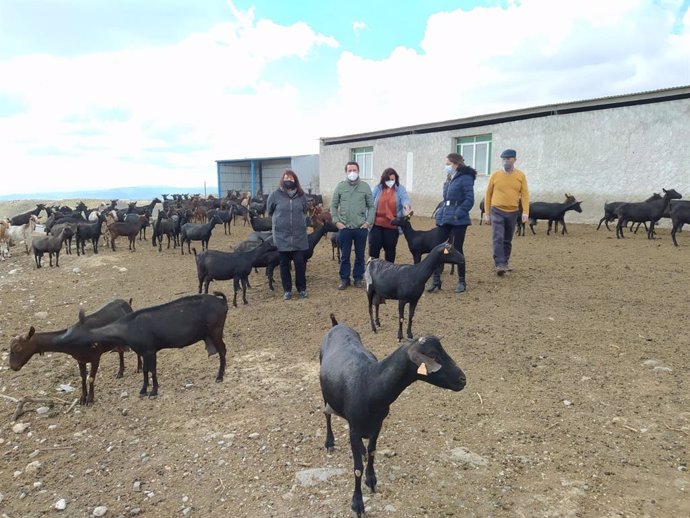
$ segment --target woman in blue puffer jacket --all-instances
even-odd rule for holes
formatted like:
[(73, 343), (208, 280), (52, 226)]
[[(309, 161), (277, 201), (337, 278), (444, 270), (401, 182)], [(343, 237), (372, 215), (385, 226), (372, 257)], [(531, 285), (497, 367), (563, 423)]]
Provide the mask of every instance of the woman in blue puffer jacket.
[[(465, 165), (463, 157), (457, 153), (450, 153), (446, 158), (446, 169), (448, 176), (443, 188), (443, 203), (436, 213), (436, 224), (444, 231), (446, 238), (451, 240), (454, 246), (462, 254), (466, 231), (471, 222), (469, 213), (474, 203), (474, 183), (477, 173), (475, 169)], [(458, 268), (458, 284), (454, 291), (459, 294), (466, 290), (466, 265), (464, 261)], [(443, 267), (442, 266), (434, 272), (431, 282), (427, 286), (427, 291), (431, 292), (441, 288), (441, 275)]]

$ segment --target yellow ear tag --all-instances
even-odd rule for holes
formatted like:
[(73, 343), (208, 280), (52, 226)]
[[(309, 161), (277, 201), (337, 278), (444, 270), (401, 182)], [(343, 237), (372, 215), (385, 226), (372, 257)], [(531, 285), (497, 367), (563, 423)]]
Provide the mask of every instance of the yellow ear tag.
[(418, 374), (426, 376), (428, 373), (428, 371), (425, 363), (421, 363), (417, 370), (417, 372)]

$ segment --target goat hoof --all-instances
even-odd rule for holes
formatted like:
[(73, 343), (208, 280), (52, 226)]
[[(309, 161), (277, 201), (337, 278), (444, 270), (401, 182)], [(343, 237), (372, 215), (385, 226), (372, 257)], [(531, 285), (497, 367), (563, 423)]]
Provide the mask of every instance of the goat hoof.
[(217, 377), (215, 381), (217, 382), (215, 383), (219, 383), (223, 381), (223, 377)]
[(158, 396), (157, 394), (153, 394), (153, 393), (149, 395), (148, 398), (152, 400), (152, 399), (156, 399)]

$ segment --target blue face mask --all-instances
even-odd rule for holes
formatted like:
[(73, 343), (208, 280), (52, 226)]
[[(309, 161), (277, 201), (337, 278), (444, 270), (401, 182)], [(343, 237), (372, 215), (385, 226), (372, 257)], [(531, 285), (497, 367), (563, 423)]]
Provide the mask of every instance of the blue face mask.
[(445, 173), (448, 174), (452, 174), (454, 171), (454, 169), (452, 165), (446, 165), (444, 169)]

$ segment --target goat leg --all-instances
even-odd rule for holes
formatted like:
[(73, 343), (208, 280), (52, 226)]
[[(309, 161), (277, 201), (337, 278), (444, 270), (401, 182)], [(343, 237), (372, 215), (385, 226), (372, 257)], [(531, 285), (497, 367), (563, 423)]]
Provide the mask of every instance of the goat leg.
[(233, 300), (233, 307), (237, 308), (237, 295), (240, 288), (239, 282), (239, 278), (235, 277), (233, 280), (234, 293)]
[(152, 382), (152, 389), (149, 395), (149, 399), (155, 399), (158, 395), (158, 389), (157, 370), (156, 365), (157, 367), (157, 355), (155, 351), (154, 351), (149, 360), (149, 365), (151, 374)]
[[(407, 338), (413, 338), (412, 330), (412, 326), (413, 318), (415, 312), (417, 301), (409, 301), (409, 311), (407, 331)], [(400, 308), (401, 319), (403, 313), (404, 303)]]
[(243, 295), (242, 296), (243, 300), (243, 304), (247, 305), (248, 301), (246, 295), (247, 290), (248, 278), (246, 277), (242, 277), (241, 280), (242, 287), (242, 291)]
[(125, 367), (124, 362), (124, 353), (122, 349), (118, 349), (119, 361), (119, 369), (116, 375), (116, 379), (119, 379), (123, 377)]
[(96, 356), (91, 362), (91, 368), (88, 380), (89, 386), (89, 393), (86, 401), (86, 405), (92, 405), (94, 401), (94, 387), (95, 379), (99, 366), (100, 361), (100, 357)]
[(367, 453), (367, 464), (365, 474), (365, 485), (370, 488), (372, 492), (374, 492), (377, 484), (377, 480), (374, 467), (375, 454), (378, 436), (381, 428), (380, 425), (378, 429), (371, 434), (368, 444)]
[(140, 391), (140, 396), (146, 396), (148, 391), (148, 378), (150, 365), (149, 356), (148, 354), (143, 356), (143, 385)]
[(358, 436), (356, 432), (351, 429), (350, 432), (350, 441), (353, 458), (355, 482), (351, 507), (352, 511), (356, 513), (359, 518), (363, 517), (365, 510), (362, 494), (361, 487), (362, 472), (364, 467), (362, 458), (363, 452), (361, 437)]
[(326, 436), (325, 447), (328, 453), (334, 453), (334, 437), (332, 429), (332, 422), (331, 424), (332, 416), (332, 410), (329, 404), (325, 400), (324, 402), (325, 406), (324, 411), (326, 422)]
[(86, 383), (87, 373), (87, 369), (86, 362), (78, 362), (80, 373), (82, 389), (82, 394), (79, 400), (79, 405), (87, 405), (87, 387)]

